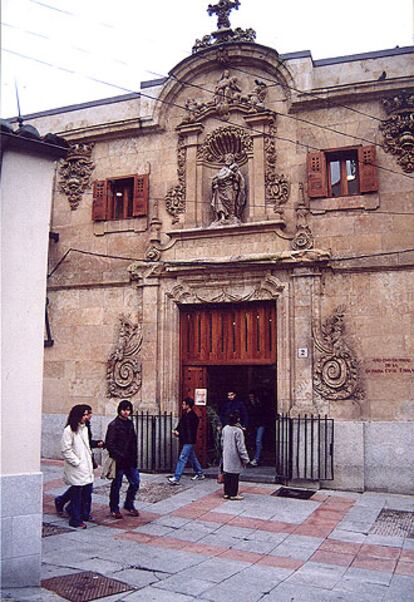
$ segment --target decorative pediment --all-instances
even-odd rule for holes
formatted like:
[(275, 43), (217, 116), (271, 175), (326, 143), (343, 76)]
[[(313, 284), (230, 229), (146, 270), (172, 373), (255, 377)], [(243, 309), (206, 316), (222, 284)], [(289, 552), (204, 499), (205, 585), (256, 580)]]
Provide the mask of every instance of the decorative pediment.
[(284, 289), (285, 285), (277, 278), (270, 274), (268, 274), (254, 282), (247, 285), (239, 280), (235, 279), (229, 282), (227, 277), (226, 283), (218, 279), (208, 282), (195, 280), (188, 282), (181, 282), (175, 285), (166, 295), (178, 304), (221, 303), (233, 303), (276, 299)]

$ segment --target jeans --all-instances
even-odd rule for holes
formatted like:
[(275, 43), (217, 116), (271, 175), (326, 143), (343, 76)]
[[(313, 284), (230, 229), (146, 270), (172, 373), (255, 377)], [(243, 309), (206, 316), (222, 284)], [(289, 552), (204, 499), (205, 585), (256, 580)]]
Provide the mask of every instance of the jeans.
[(117, 469), (115, 478), (112, 480), (110, 494), (110, 512), (119, 512), (119, 507), (120, 489), (122, 484), (123, 476), (125, 475), (129, 483), (129, 485), (124, 504), (124, 508), (128, 510), (134, 509), (134, 505), (135, 497), (140, 485), (140, 475), (138, 469), (134, 467), (125, 468)]
[(68, 510), (70, 515), (69, 522), (69, 526), (78, 527), (83, 522), (89, 519), (91, 511), (91, 504), (93, 483), (82, 486), (78, 486), (72, 485), (70, 488), (70, 506)]
[(64, 493), (60, 495), (55, 498), (56, 503), (63, 508), (71, 499), (71, 487), (69, 487)]
[(265, 427), (263, 426), (258, 426), (256, 429), (256, 438), (255, 442), (256, 446), (255, 456), (254, 459), (258, 462), (259, 462), (263, 446), (263, 438)]
[(184, 444), (183, 446), (176, 466), (175, 475), (174, 475), (176, 480), (180, 480), (181, 477), (187, 463), (189, 460), (191, 463), (195, 474), (202, 475), (203, 471), (199, 461), (195, 453), (193, 444)]

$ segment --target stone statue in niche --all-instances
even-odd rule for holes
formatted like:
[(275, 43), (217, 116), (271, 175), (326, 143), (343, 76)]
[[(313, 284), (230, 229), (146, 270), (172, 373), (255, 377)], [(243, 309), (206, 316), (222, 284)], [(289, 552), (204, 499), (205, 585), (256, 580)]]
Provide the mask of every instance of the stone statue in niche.
[(224, 160), (224, 165), (212, 179), (212, 194), (211, 205), (213, 209), (215, 218), (211, 226), (237, 225), (241, 223), (241, 219), (246, 200), (246, 186), (245, 179), (233, 154), (226, 154)]

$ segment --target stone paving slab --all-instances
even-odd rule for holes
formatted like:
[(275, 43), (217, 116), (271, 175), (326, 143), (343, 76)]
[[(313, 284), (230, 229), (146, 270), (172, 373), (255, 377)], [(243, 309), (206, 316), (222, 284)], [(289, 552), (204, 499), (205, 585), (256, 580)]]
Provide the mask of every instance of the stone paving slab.
[[(92, 499), (95, 522), (89, 523), (87, 530), (75, 530), (43, 539), (43, 579), (81, 570), (91, 570), (123, 581), (136, 589), (116, 596), (102, 598), (103, 602), (139, 601), (182, 602), (195, 599), (216, 601), (307, 602), (414, 602), (414, 539), (377, 535), (370, 532), (373, 522), (385, 507), (411, 512), (414, 507), (414, 496), (396, 496), (380, 493), (355, 493), (320, 490), (310, 501), (271, 497), (277, 486), (250, 483), (241, 485), (245, 499), (239, 503), (223, 500), (221, 488), (212, 480), (193, 482), (185, 476), (182, 486), (166, 491), (164, 475), (142, 475), (146, 493), (138, 503), (141, 514), (139, 518), (127, 517), (117, 522), (109, 516), (107, 498), (101, 492)], [(45, 462), (44, 467), (46, 522), (67, 527), (67, 519), (54, 515), (53, 495), (64, 490), (61, 464)], [(15, 602), (57, 602), (64, 599), (46, 590), (26, 589), (3, 592), (3, 599)], [(157, 502), (157, 495), (150, 495), (152, 483), (155, 491), (171, 496)]]

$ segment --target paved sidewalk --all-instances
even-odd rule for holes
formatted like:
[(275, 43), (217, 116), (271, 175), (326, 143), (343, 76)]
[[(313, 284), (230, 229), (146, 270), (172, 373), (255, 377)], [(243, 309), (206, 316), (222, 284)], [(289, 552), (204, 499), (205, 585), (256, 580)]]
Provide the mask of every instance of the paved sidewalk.
[[(219, 602), (332, 602), (414, 602), (414, 537), (375, 535), (370, 530), (383, 508), (414, 512), (414, 497), (377, 493), (358, 494), (324, 490), (317, 493), (309, 500), (287, 499), (270, 495), (280, 486), (265, 484), (242, 483), (243, 502), (223, 500), (221, 487), (213, 480), (195, 481), (184, 476), (179, 487), (166, 487), (165, 477), (158, 475), (142, 475), (142, 498), (137, 505), (142, 516), (114, 520), (108, 516), (108, 481), (96, 480), (93, 507), (95, 522), (89, 523), (87, 530), (73, 530), (44, 538), (42, 580), (84, 571), (92, 571), (128, 584), (133, 590), (101, 598), (105, 602), (125, 601), (130, 602), (188, 602), (194, 599)], [(43, 463), (45, 478), (44, 522), (67, 527), (67, 520), (55, 515), (53, 497), (63, 490), (62, 464), (56, 460)], [(2, 600), (41, 602), (55, 602), (65, 599), (48, 590), (42, 589), (4, 590)]]

